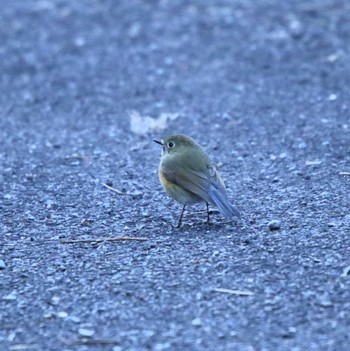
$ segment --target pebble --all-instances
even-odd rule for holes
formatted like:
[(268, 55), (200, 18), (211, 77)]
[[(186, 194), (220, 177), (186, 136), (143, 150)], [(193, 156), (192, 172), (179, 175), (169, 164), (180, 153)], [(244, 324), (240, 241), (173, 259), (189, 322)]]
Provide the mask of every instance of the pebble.
[(131, 38), (135, 38), (139, 36), (142, 28), (141, 27), (140, 23), (136, 23), (138, 22), (134, 23), (133, 23), (128, 30), (128, 34)]
[(282, 152), (279, 156), (281, 159), (285, 159), (287, 157), (287, 153), (286, 152)]
[(350, 266), (346, 267), (345, 267), (341, 275), (343, 277), (348, 277), (346, 276), (350, 275)]
[(202, 322), (200, 318), (196, 318), (194, 319), (193, 319), (191, 323), (193, 326), (197, 326), (197, 327), (202, 325)]
[(268, 224), (269, 229), (272, 230), (276, 230), (280, 229), (281, 225), (281, 222), (278, 220), (271, 220)]
[(68, 317), (67, 319), (72, 322), (78, 324), (81, 322), (80, 318), (76, 316), (68, 316)]
[(60, 297), (58, 296), (53, 296), (51, 299), (51, 303), (55, 305), (57, 305), (59, 303), (60, 299)]
[(0, 269), (5, 269), (6, 267), (6, 265), (4, 261), (2, 260), (0, 260)]
[(326, 295), (322, 295), (319, 300), (319, 305), (323, 307), (331, 307), (333, 304), (329, 297)]
[(76, 47), (82, 47), (86, 44), (86, 40), (82, 37), (78, 37), (74, 39), (74, 43)]
[(12, 301), (17, 299), (17, 293), (16, 291), (12, 291), (12, 292), (3, 298), (3, 299), (8, 301)]
[(79, 328), (78, 332), (81, 336), (90, 337), (94, 335), (95, 333), (95, 331), (91, 329), (83, 328)]
[(338, 97), (337, 94), (330, 94), (328, 98), (329, 101), (333, 101), (337, 100)]
[(168, 342), (164, 342), (166, 343), (157, 343), (154, 348), (155, 351), (159, 351), (168, 350), (171, 346), (172, 345)]
[(58, 317), (61, 318), (66, 318), (68, 315), (68, 313), (64, 311), (59, 311), (57, 314)]
[(27, 214), (27, 219), (31, 220), (35, 220), (35, 218), (32, 214), (28, 213)]
[(202, 300), (203, 298), (203, 294), (201, 292), (197, 292), (196, 295), (196, 300)]

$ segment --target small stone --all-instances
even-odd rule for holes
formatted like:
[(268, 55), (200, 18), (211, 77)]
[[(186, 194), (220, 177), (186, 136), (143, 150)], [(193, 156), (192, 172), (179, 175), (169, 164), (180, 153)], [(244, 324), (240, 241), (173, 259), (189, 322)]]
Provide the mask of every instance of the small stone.
[(155, 333), (153, 330), (145, 330), (142, 332), (143, 334), (147, 339), (152, 337)]
[(141, 28), (142, 30), (140, 23), (139, 23), (135, 22), (137, 23), (133, 23), (128, 30), (128, 34), (131, 38), (135, 38), (139, 36), (141, 32)]
[(164, 342), (166, 343), (157, 343), (154, 348), (155, 351), (161, 351), (169, 349), (171, 346), (172, 345), (168, 342)]
[(348, 267), (345, 267), (341, 275), (343, 277), (348, 277), (346, 276), (350, 275), (350, 266), (346, 266)]
[(68, 313), (64, 311), (59, 311), (57, 314), (58, 317), (61, 318), (66, 318), (68, 315)]
[(335, 94), (330, 94), (328, 98), (329, 101), (333, 101), (337, 100), (338, 96)]
[(314, 166), (319, 165), (323, 162), (322, 161), (316, 160), (312, 161), (305, 161), (305, 165), (310, 166)]
[(61, 298), (57, 296), (53, 296), (51, 299), (52, 304), (56, 305), (57, 304), (59, 303), (60, 299)]
[(0, 269), (5, 269), (6, 267), (6, 265), (4, 261), (2, 260), (0, 260)]
[(122, 351), (122, 350), (121, 346), (114, 346), (112, 349), (112, 351)]
[(203, 298), (203, 294), (201, 292), (197, 292), (196, 295), (196, 300), (202, 300)]
[(232, 119), (230, 115), (231, 114), (229, 114), (226, 112), (225, 112), (221, 115), (218, 116), (221, 117), (223, 120), (228, 121)]
[(268, 224), (269, 229), (272, 230), (276, 230), (280, 229), (281, 225), (281, 222), (278, 220), (271, 220)]
[(53, 318), (53, 314), (50, 312), (48, 312), (43, 315), (43, 316), (45, 319), (49, 319)]
[(86, 40), (82, 37), (78, 37), (74, 39), (74, 45), (77, 47), (82, 47), (86, 44)]
[(12, 196), (11, 194), (5, 194), (4, 197), (4, 199), (9, 200), (13, 197)]
[(281, 154), (280, 152), (279, 158), (284, 159), (287, 157), (287, 153), (286, 152), (282, 152)]
[(35, 218), (32, 214), (28, 213), (27, 214), (27, 219), (31, 220), (35, 220)]
[(91, 220), (87, 219), (84, 219), (80, 222), (82, 226), (86, 226), (87, 227), (91, 226)]
[(329, 297), (330, 296), (324, 295), (323, 294), (320, 298), (319, 303), (320, 306), (325, 307), (331, 307), (333, 304)]
[(23, 92), (22, 96), (23, 100), (29, 102), (34, 100), (34, 98), (33, 94), (29, 91), (24, 91), (26, 92)]
[(174, 61), (173, 57), (167, 57), (164, 59), (164, 63), (167, 65), (171, 65), (175, 62)]
[(17, 293), (16, 291), (12, 291), (11, 293), (4, 297), (4, 300), (12, 301), (17, 299)]
[(289, 333), (294, 334), (298, 331), (297, 330), (295, 327), (289, 327), (288, 329)]
[(192, 325), (198, 327), (202, 325), (202, 322), (200, 318), (196, 318), (192, 320), (191, 323)]
[(81, 322), (80, 318), (76, 316), (68, 316), (68, 317), (67, 319), (72, 322), (78, 324)]
[(339, 54), (341, 53), (334, 53), (330, 55), (326, 58), (327, 60), (327, 61), (332, 63), (338, 60), (341, 55)]
[(48, 209), (52, 209), (56, 207), (56, 204), (51, 200), (47, 200), (46, 203), (46, 208)]
[(7, 338), (9, 342), (12, 342), (15, 338), (17, 334), (16, 332), (11, 332), (8, 336), (8, 338)]
[(298, 39), (304, 34), (304, 27), (300, 21), (296, 18), (291, 18), (288, 25), (290, 33), (290, 34), (293, 38)]
[(86, 337), (90, 337), (94, 335), (95, 333), (95, 331), (91, 329), (83, 328), (79, 328), (78, 333), (82, 336)]

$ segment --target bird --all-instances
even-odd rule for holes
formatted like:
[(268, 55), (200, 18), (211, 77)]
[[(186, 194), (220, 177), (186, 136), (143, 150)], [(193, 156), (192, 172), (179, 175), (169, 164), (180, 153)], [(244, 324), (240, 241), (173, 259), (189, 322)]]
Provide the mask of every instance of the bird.
[(240, 213), (229, 201), (225, 185), (218, 171), (213, 165), (204, 149), (192, 138), (185, 135), (178, 134), (168, 136), (161, 140), (152, 140), (156, 143), (162, 145), (162, 153), (159, 165), (158, 172), (160, 182), (169, 196), (171, 198), (183, 205), (181, 213), (176, 227), (179, 228), (181, 225), (185, 208), (196, 203), (205, 202), (207, 211), (207, 223), (210, 224), (209, 204), (217, 207), (219, 211), (225, 218), (240, 217)]

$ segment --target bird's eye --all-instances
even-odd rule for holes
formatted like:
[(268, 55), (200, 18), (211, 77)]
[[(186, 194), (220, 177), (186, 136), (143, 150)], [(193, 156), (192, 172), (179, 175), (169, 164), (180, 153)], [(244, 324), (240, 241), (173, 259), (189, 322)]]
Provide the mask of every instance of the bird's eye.
[(175, 145), (175, 143), (171, 141), (168, 143), (168, 147), (171, 148), (173, 148)]

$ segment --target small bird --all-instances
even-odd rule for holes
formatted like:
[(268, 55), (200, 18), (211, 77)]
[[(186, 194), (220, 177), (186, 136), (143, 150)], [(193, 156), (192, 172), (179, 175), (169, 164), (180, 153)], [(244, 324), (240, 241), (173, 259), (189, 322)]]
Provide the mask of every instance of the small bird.
[(215, 167), (212, 164), (208, 156), (201, 146), (188, 136), (182, 135), (171, 135), (162, 140), (152, 140), (161, 145), (163, 149), (159, 167), (159, 178), (161, 183), (169, 196), (178, 202), (183, 205), (182, 211), (176, 227), (180, 227), (186, 206), (205, 201), (207, 209), (207, 221), (209, 224), (209, 204), (217, 206), (220, 212), (224, 217), (229, 218), (234, 216), (240, 217), (239, 211), (232, 206), (229, 201), (224, 183)]

